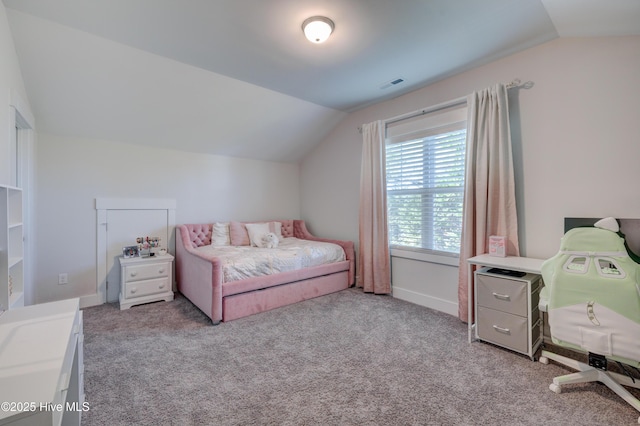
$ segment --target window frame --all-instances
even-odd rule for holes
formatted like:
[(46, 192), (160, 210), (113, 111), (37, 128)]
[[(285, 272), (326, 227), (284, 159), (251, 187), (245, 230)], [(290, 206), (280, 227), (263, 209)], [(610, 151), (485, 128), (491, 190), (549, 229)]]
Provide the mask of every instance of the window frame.
[[(390, 251), (392, 256), (400, 257), (427, 262), (458, 266), (459, 260), (459, 252), (454, 252), (438, 250), (432, 248), (408, 246), (392, 244), (390, 240)], [(385, 140), (385, 152), (389, 145), (404, 143), (408, 143), (413, 141), (451, 132), (464, 130), (466, 136), (467, 124), (466, 117), (463, 121), (459, 119), (452, 122), (451, 120), (445, 124), (433, 122), (420, 129), (405, 133), (386, 137)], [(453, 188), (455, 192), (459, 192), (464, 203), (464, 187), (465, 169), (462, 174), (463, 179), (462, 186), (457, 190), (453, 187), (443, 188), (443, 191), (451, 192)], [(433, 228), (435, 215), (431, 214), (424, 218), (431, 222), (427, 226), (421, 225), (422, 232), (429, 228)], [(388, 223), (391, 216), (389, 213), (390, 206), (388, 198), (390, 193), (387, 181), (387, 199)], [(432, 187), (425, 191), (432, 196), (440, 191), (436, 188)], [(424, 187), (417, 190), (404, 190), (408, 193), (416, 193), (425, 192)], [(464, 154), (466, 157), (466, 138), (465, 136)], [(425, 164), (431, 161), (429, 157), (424, 160)], [(463, 155), (463, 167), (466, 167), (466, 162)], [(428, 246), (433, 247), (433, 241), (430, 241)], [(394, 192), (398, 193), (402, 193), (402, 189)], [(426, 238), (432, 238), (431, 232)], [(384, 171), (388, 170), (387, 164)], [(462, 210), (460, 214), (462, 217)]]

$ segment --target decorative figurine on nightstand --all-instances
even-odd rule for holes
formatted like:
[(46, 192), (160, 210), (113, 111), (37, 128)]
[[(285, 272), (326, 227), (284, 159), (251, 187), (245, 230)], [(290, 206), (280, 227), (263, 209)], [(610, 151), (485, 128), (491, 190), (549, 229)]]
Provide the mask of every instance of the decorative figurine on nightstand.
[(492, 256), (502, 257), (506, 257), (506, 245), (507, 245), (505, 236), (489, 236), (489, 255)]
[(136, 241), (140, 250), (140, 255), (143, 257), (147, 257), (154, 256), (154, 248), (160, 248), (160, 237), (146, 237), (140, 237), (136, 238)]
[(122, 251), (123, 253), (123, 257), (126, 258), (139, 257), (140, 253), (139, 252), (139, 247), (137, 246), (125, 246), (127, 247), (123, 247)]

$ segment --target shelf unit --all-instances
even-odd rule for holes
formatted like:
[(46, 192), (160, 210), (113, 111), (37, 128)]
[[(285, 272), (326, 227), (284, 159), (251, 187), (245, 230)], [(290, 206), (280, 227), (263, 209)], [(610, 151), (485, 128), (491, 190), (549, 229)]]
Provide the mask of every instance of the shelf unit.
[[(501, 257), (492, 256), (488, 254), (483, 254), (467, 259), (468, 269), (468, 278), (467, 282), (469, 295), (474, 294), (472, 283), (472, 278), (474, 275), (474, 268), (485, 266), (512, 270), (535, 274), (541, 274), (541, 268), (544, 260), (531, 258), (513, 256)], [(470, 343), (474, 340), (475, 330), (476, 325), (474, 319), (474, 303), (469, 303), (467, 307), (468, 309), (468, 339)]]
[(520, 277), (508, 276), (491, 272), (493, 268), (485, 267), (475, 272), (475, 308), (476, 338), (489, 342), (526, 355), (534, 360), (535, 354), (542, 341), (540, 312), (538, 308), (539, 296), (542, 285), (542, 280), (540, 275), (528, 273)]
[(21, 189), (9, 186), (0, 186), (0, 310), (8, 310), (24, 306), (24, 262), (23, 221), (23, 198)]

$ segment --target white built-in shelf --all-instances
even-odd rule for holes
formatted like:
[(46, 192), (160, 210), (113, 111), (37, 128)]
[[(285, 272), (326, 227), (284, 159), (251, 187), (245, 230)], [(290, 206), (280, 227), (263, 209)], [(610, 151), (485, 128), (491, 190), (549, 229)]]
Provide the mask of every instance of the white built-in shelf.
[(0, 311), (24, 306), (24, 261), (23, 222), (23, 202), (21, 189), (9, 186), (0, 186)]

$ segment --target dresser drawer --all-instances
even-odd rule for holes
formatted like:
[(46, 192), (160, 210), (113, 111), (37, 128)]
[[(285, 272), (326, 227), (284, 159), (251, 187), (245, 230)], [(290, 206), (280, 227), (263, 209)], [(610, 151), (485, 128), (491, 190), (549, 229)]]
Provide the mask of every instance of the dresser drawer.
[(476, 274), (477, 298), (477, 305), (486, 307), (525, 317), (528, 315), (529, 309), (527, 303), (528, 286), (526, 281), (523, 281), (480, 274)]
[(519, 352), (528, 353), (528, 336), (529, 334), (527, 318), (483, 307), (478, 307), (477, 318), (478, 337), (483, 340), (503, 346)]
[(125, 274), (124, 279), (128, 282), (163, 277), (168, 277), (171, 270), (170, 262), (160, 262), (162, 263), (157, 263), (138, 265), (129, 265), (125, 267)]
[[(68, 397), (71, 396), (71, 402), (78, 400), (79, 394), (69, 395), (69, 389), (74, 387), (77, 389), (83, 385), (79, 383), (80, 365), (78, 357), (82, 349), (82, 311), (78, 310), (75, 315), (74, 321), (62, 364), (56, 392), (53, 396), (52, 407), (63, 407), (63, 409), (52, 409), (53, 425), (60, 424), (67, 408), (66, 402)], [(74, 359), (77, 363), (74, 372)], [(72, 383), (74, 379), (76, 383)]]
[(168, 276), (164, 278), (160, 278), (143, 281), (127, 282), (125, 290), (125, 298), (129, 299), (149, 295), (160, 293), (165, 293), (171, 290)]

